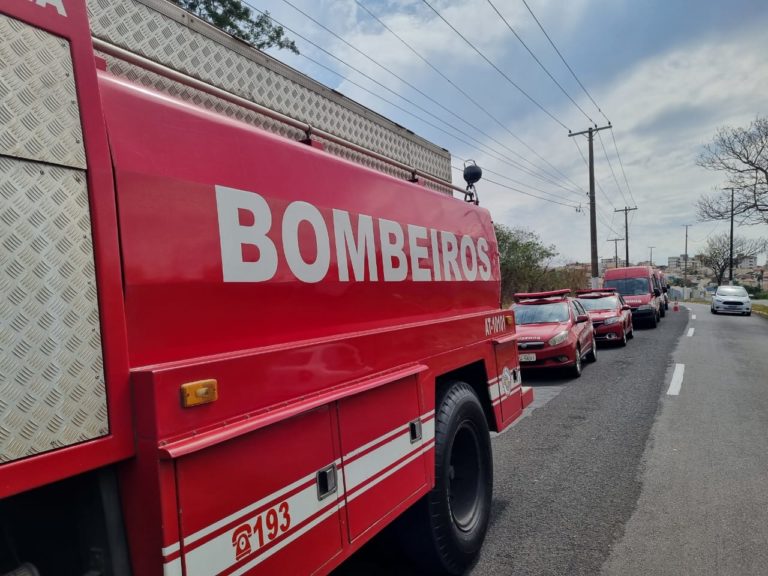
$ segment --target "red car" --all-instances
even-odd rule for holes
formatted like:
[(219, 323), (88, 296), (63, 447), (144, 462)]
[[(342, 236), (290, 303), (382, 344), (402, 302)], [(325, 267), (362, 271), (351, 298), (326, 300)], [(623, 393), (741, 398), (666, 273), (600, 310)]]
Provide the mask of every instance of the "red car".
[(582, 371), (582, 361), (585, 357), (590, 361), (597, 361), (597, 350), (591, 321), (586, 311), (578, 300), (568, 297), (570, 290), (564, 289), (549, 292), (519, 293), (514, 295), (516, 302), (513, 307), (517, 329), (519, 358), (522, 368), (536, 368), (569, 367), (575, 377), (580, 376)]
[(633, 331), (631, 307), (625, 303), (622, 296), (614, 288), (591, 290), (580, 290), (576, 292), (577, 299), (587, 311), (592, 321), (595, 334), (595, 339), (599, 342), (603, 341), (617, 343), (623, 346), (627, 345), (627, 340), (633, 338)]

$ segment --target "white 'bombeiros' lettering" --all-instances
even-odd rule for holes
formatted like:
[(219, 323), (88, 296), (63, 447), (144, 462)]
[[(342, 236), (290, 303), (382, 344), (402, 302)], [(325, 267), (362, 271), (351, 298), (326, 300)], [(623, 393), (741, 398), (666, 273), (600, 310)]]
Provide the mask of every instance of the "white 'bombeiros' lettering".
[(431, 229), (430, 234), (432, 254), (432, 258), (434, 273), (434, 280), (439, 281), (442, 279), (442, 275), (439, 254), (440, 254), (439, 248), (438, 235), (438, 231), (434, 229)]
[[(272, 225), (272, 215), (268, 203), (259, 194), (216, 185), (216, 195), (223, 276), (225, 282), (258, 282), (270, 280), (276, 273), (278, 262), (277, 251), (274, 244), (266, 235)], [(258, 250), (258, 258), (252, 261), (245, 254), (250, 246)], [(252, 218), (252, 223), (247, 222)]]
[[(331, 209), (329, 216), (308, 201), (289, 202), (273, 230), (273, 212), (267, 200), (259, 194), (222, 186), (215, 186), (223, 282), (264, 282), (273, 279), (278, 271), (289, 271), (297, 280), (308, 283), (322, 282), (335, 268), (340, 282), (361, 281), (371, 281), (401, 282), (410, 278), (413, 282), (447, 281), (487, 281), (493, 277), (488, 240), (425, 227), (362, 214), (352, 214), (342, 209)], [(336, 256), (336, 267), (331, 267), (332, 255)]]
[(339, 281), (349, 281), (349, 270), (348, 263), (351, 262), (355, 281), (365, 281), (365, 263), (368, 263), (369, 278), (372, 282), (378, 280), (374, 234), (372, 216), (358, 214), (357, 234), (356, 239), (352, 228), (350, 214), (343, 210), (333, 209), (333, 224), (334, 228)]
[[(301, 201), (297, 201), (289, 204), (283, 217), (282, 230), (283, 247), (286, 260), (292, 272), (298, 279), (308, 283), (320, 282), (327, 274), (330, 263), (330, 252), (329, 233), (321, 213), (316, 207), (309, 203)], [(302, 255), (299, 239), (299, 226), (305, 221), (313, 230), (316, 247), (316, 257), (313, 263), (307, 262)]]
[(429, 268), (422, 268), (420, 265), (420, 260), (425, 260), (429, 258), (429, 253), (427, 247), (418, 244), (418, 240), (427, 240), (427, 229), (423, 227), (408, 224), (409, 247), (411, 264), (411, 274), (414, 281), (431, 281), (431, 273)]
[[(454, 280), (461, 280), (457, 261), (458, 253), (458, 246), (456, 237), (453, 233), (441, 231), (442, 244), (443, 266), (446, 281)], [(453, 278), (451, 277), (453, 273)]]
[[(380, 237), (384, 281), (402, 281), (406, 279), (408, 274), (408, 265), (404, 250), (404, 235), (402, 227), (399, 223), (385, 219), (379, 219)], [(397, 264), (393, 263), (397, 260)]]
[(476, 280), (478, 271), (477, 254), (474, 242), (470, 236), (462, 236), (460, 243), (460, 261), (465, 280), (472, 281)]

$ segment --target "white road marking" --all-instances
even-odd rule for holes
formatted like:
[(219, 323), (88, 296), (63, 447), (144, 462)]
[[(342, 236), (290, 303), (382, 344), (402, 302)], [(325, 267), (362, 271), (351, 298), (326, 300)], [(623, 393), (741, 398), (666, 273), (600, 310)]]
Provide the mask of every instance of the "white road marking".
[(670, 395), (679, 395), (681, 387), (683, 381), (683, 377), (685, 368), (685, 364), (676, 364), (671, 381), (667, 394)]
[(696, 320), (696, 314), (692, 314), (691, 318), (693, 319), (691, 320)]
[(687, 335), (688, 337), (692, 337), (694, 333), (695, 328), (690, 328), (688, 331)]

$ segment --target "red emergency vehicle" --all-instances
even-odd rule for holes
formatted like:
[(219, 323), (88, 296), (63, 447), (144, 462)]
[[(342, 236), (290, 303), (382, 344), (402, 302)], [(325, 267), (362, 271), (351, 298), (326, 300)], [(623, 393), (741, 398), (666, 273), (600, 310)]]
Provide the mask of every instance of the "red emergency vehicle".
[(517, 325), (519, 357), (522, 368), (547, 368), (568, 367), (574, 376), (579, 377), (582, 372), (582, 362), (585, 357), (590, 361), (597, 361), (597, 348), (591, 321), (589, 316), (579, 301), (568, 296), (571, 292), (568, 288), (554, 291), (523, 293), (516, 293), (514, 297), (516, 302), (512, 307)]
[[(429, 173), (412, 183), (329, 154), (313, 137), (344, 147), (344, 139), (305, 127), (301, 143), (260, 130), (248, 121), (254, 107), (242, 97), (138, 57), (114, 65), (130, 73), (120, 78), (105, 69), (125, 49), (92, 39), (85, 2), (76, 0), (21, 0), (0, 3), (0, 281), (0, 574), (186, 576), (225, 574), (326, 574), (398, 517), (422, 563), (441, 573), (460, 574), (479, 552), (491, 512), (492, 470), (489, 431), (507, 428), (533, 398), (521, 385), (513, 314), (500, 309), (499, 255), (488, 211), (426, 187)], [(205, 27), (173, 6), (143, 1), (171, 20), (157, 33), (178, 40), (179, 26)], [(91, 13), (116, 8), (126, 28), (146, 20), (126, 16), (130, 2), (90, 4)], [(187, 87), (165, 93), (129, 79), (144, 70), (159, 87), (170, 78)], [(213, 62), (238, 61), (242, 46), (230, 54), (213, 53)], [(209, 109), (196, 105), (199, 93), (220, 99)], [(246, 110), (237, 117), (217, 112), (231, 103)], [(196, 37), (187, 49), (198, 49), (204, 39)]]
[(577, 290), (576, 295), (578, 300), (590, 316), (593, 326), (596, 341), (614, 342), (626, 347), (627, 340), (633, 338), (633, 331), (631, 307), (625, 303), (622, 297), (615, 288), (595, 289)]
[(604, 272), (603, 285), (607, 288), (614, 288), (624, 297), (625, 301), (632, 309), (633, 322), (636, 327), (641, 322), (646, 322), (652, 328), (656, 328), (662, 316), (663, 304), (661, 286), (657, 277), (650, 266), (635, 266), (609, 269)]

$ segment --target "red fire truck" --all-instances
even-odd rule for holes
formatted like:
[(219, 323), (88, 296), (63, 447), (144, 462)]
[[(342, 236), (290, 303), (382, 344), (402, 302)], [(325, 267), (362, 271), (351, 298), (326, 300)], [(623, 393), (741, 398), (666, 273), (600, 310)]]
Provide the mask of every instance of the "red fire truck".
[[(512, 313), (501, 310), (497, 247), (488, 211), (430, 188), (448, 183), (331, 134), (291, 120), (307, 138), (297, 141), (254, 127), (246, 114), (268, 112), (235, 93), (136, 55), (91, 34), (107, 20), (98, 10), (115, 9), (121, 30), (150, 21), (125, 13), (132, 3), (71, 0), (17, 0), (0, 3), (0, 551), (0, 575), (171, 575), (326, 574), (395, 519), (421, 561), (439, 573), (460, 574), (478, 553), (488, 522), (493, 481), (489, 431), (507, 428), (533, 398), (521, 385)], [(324, 146), (349, 149), (377, 165), (417, 176), (415, 183), (333, 155)], [(184, 88), (162, 92), (137, 79), (139, 69), (161, 82), (171, 78)], [(152, 4), (190, 29), (202, 24), (155, 1), (142, 1), (137, 10)], [(238, 66), (239, 48), (226, 57), (213, 53), (213, 61)], [(170, 24), (146, 29), (179, 41)], [(230, 103), (245, 110), (239, 117), (221, 112)], [(158, 51), (178, 56), (180, 52), (151, 41)], [(216, 106), (203, 106), (201, 94), (218, 100)], [(189, 46), (208, 52), (202, 36)]]

